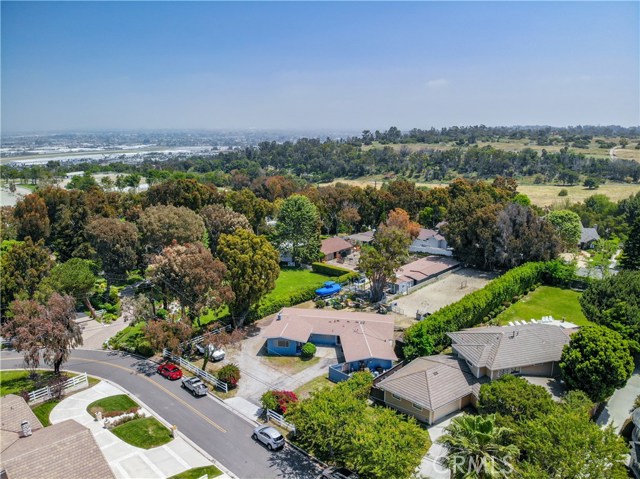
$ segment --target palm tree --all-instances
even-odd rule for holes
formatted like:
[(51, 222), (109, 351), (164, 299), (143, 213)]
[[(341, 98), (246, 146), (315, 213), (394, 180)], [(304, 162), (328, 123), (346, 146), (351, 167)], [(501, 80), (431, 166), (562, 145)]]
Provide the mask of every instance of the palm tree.
[(495, 426), (495, 415), (477, 416), (465, 415), (453, 419), (450, 425), (445, 428), (445, 434), (437, 441), (448, 449), (447, 456), (447, 464), (454, 479), (493, 479), (510, 477), (513, 471), (511, 461), (519, 456), (519, 449), (514, 445), (504, 445), (505, 437), (511, 431), (507, 428)]

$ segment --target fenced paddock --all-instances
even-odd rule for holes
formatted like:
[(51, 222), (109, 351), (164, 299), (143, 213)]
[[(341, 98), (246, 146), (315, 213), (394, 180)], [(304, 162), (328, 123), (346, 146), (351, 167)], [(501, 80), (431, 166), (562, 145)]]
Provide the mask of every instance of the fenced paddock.
[(417, 312), (432, 314), (443, 307), (458, 301), (466, 295), (483, 287), (497, 275), (469, 268), (464, 268), (445, 275), (422, 287), (418, 287), (408, 295), (399, 297), (395, 301), (394, 311), (415, 319)]

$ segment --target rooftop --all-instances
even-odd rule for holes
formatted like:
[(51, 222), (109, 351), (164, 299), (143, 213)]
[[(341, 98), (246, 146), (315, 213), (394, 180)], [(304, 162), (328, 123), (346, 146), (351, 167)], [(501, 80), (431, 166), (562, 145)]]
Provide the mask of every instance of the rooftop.
[(363, 243), (367, 243), (373, 241), (374, 231), (372, 230), (368, 231), (354, 234), (347, 237), (348, 240)]
[(451, 258), (436, 256), (428, 256), (417, 260), (407, 264), (398, 269), (396, 276), (400, 282), (410, 280), (418, 282), (422, 281), (430, 277), (438, 274), (451, 268), (459, 265), (459, 262)]
[(554, 325), (546, 324), (529, 324), (515, 326), (474, 328), (447, 334), (452, 340), (453, 349), (476, 367), (486, 367), (492, 370), (520, 367), (560, 360), (564, 345), (569, 343), (570, 339), (567, 331)]
[(353, 248), (352, 244), (342, 238), (338, 237), (331, 237), (321, 241), (321, 252), (325, 255), (336, 253), (341, 251), (346, 250)]
[(394, 350), (394, 318), (376, 314), (317, 309), (284, 308), (279, 315), (280, 319), (276, 319), (262, 331), (262, 337), (269, 339), (281, 338), (299, 342), (306, 342), (312, 333), (326, 335), (339, 336), (346, 362), (350, 362), (373, 358), (397, 360)]

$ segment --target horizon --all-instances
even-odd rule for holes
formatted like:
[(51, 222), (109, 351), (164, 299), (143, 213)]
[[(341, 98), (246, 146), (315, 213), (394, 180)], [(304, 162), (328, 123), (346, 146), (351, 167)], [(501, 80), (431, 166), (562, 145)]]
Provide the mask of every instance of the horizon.
[(427, 2), (423, 3), (353, 2), (338, 3), (182, 2), (71, 2), (2, 2), (2, 135), (123, 131), (330, 131), (353, 132), (385, 130), (394, 125), (401, 130), (477, 125), (567, 128), (553, 125), (597, 125), (634, 127), (640, 125), (640, 5), (636, 2)]

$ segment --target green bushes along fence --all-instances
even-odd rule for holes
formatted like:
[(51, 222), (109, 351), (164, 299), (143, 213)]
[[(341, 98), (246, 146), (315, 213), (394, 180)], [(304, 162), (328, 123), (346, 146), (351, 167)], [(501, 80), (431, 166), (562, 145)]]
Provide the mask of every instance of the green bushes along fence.
[(404, 336), (405, 342), (404, 354), (408, 359), (431, 354), (435, 351), (440, 351), (449, 345), (450, 341), (446, 333), (472, 327), (489, 321), (522, 295), (537, 288), (541, 284), (565, 285), (574, 278), (574, 267), (558, 261), (549, 262), (532, 262), (513, 269), (492, 281), (483, 288), (468, 295), (457, 302), (446, 306), (424, 320), (407, 329)]

